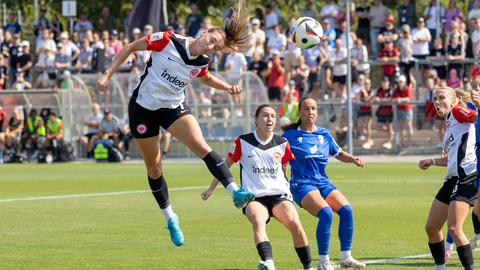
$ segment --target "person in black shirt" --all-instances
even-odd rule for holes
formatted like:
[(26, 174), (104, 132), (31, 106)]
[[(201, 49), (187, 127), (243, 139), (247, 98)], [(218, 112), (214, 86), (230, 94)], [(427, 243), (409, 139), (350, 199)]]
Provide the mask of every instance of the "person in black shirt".
[(261, 58), (261, 55), (255, 52), (253, 55), (253, 60), (250, 64), (248, 68), (249, 71), (253, 71), (254, 72), (261, 78), (265, 81), (267, 74), (268, 70), (268, 66), (266, 62)]
[(15, 34), (13, 38), (13, 42), (9, 48), (8, 55), (9, 53), (9, 60), (10, 67), (12, 67), (9, 71), (10, 75), (9, 78), (11, 83), (15, 82), (16, 78), (17, 69), (16, 69), (18, 61), (18, 54), (20, 50), (21, 36), (20, 34)]
[(357, 37), (361, 39), (365, 45), (370, 44), (370, 27), (369, 12), (370, 8), (368, 5), (369, 0), (365, 0), (364, 2), (363, 0), (363, 5), (359, 5), (355, 10), (355, 14), (358, 18), (358, 25), (356, 33)]
[(461, 63), (457, 63), (457, 61), (464, 60), (465, 58), (465, 54), (462, 49), (462, 47), (460, 43), (460, 36), (458, 35), (452, 35), (450, 39), (450, 43), (448, 46), (447, 51), (447, 55), (448, 67), (449, 71), (452, 69), (456, 69), (458, 75), (461, 79), (463, 76), (463, 64)]
[(399, 18), (398, 22), (398, 26), (400, 27), (404, 25), (408, 25), (412, 28), (415, 28), (414, 20), (416, 12), (416, 9), (414, 3), (413, 3), (409, 0), (403, 0), (401, 6), (400, 4), (397, 8), (397, 13)]
[(32, 68), (33, 64), (32, 57), (30, 53), (30, 45), (28, 41), (25, 40), (21, 42), (21, 50), (17, 55), (17, 64), (16, 69), (17, 67), (17, 72), (23, 72), (24, 74), (25, 80), (30, 81), (30, 69)]
[(440, 37), (436, 38), (435, 38), (433, 47), (430, 51), (429, 55), (428, 60), (432, 62), (432, 66), (437, 72), (438, 77), (443, 80), (447, 80), (446, 56), (446, 51), (442, 44), (442, 40)]
[(380, 46), (380, 48), (383, 48), (385, 43), (389, 42), (393, 42), (394, 44), (397, 42), (398, 38), (397, 30), (394, 25), (394, 19), (392, 15), (388, 16), (385, 22), (385, 27), (381, 28), (378, 36), (377, 40)]

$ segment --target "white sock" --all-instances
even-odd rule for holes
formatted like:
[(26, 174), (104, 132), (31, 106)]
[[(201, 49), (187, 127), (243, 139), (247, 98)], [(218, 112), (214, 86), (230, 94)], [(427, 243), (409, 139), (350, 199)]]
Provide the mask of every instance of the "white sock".
[(167, 208), (161, 209), (162, 213), (163, 214), (166, 221), (168, 221), (171, 217), (175, 216), (175, 214), (172, 209), (171, 204), (166, 207)]
[(453, 247), (454, 243), (448, 243), (448, 241), (445, 245), (445, 249), (449, 249), (453, 250)]
[(474, 239), (476, 240), (480, 240), (480, 234), (475, 234)]
[(344, 260), (350, 257), (351, 257), (351, 250), (347, 250), (349, 251), (341, 251), (341, 260)]
[(435, 270), (446, 270), (447, 269), (445, 264), (441, 265), (435, 265)]
[(229, 195), (233, 195), (233, 193), (239, 189), (236, 183), (235, 182), (231, 182), (226, 188), (226, 190), (231, 194)]
[(323, 263), (331, 261), (330, 260), (329, 255), (319, 255), (319, 262)]

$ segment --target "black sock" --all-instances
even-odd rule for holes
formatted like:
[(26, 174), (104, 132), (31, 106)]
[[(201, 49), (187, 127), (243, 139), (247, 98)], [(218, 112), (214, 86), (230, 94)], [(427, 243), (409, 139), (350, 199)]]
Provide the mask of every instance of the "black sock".
[(233, 177), (225, 162), (215, 151), (212, 151), (206, 155), (203, 159), (211, 173), (214, 177), (220, 181), (225, 188), (232, 182), (233, 182)]
[(304, 269), (310, 269), (311, 267), (311, 258), (310, 249), (308, 245), (304, 247), (298, 247), (300, 248), (295, 247), (296, 252), (300, 260), (303, 265)]
[(475, 235), (476, 234), (480, 234), (480, 222), (478, 217), (472, 210), (472, 221)]
[(162, 175), (157, 179), (153, 179), (148, 176), (148, 180), (152, 193), (161, 209), (164, 209), (170, 205), (168, 193), (168, 187), (166, 182)]
[(469, 243), (466, 245), (459, 247), (457, 247), (457, 252), (460, 260), (465, 270), (474, 270), (474, 262), (472, 252), (472, 250)]
[(264, 241), (266, 242), (261, 242), (256, 245), (257, 250), (260, 257), (262, 261), (270, 260), (273, 258), (271, 245), (269, 241)]
[(441, 265), (445, 264), (445, 259), (444, 255), (445, 251), (445, 244), (443, 240), (442, 241), (435, 243), (428, 243), (430, 250), (435, 262), (435, 265)]

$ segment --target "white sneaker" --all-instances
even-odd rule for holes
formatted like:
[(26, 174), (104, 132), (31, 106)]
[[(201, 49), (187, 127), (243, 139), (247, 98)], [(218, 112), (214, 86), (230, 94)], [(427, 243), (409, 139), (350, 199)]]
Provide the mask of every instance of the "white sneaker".
[(368, 142), (366, 142), (362, 144), (362, 148), (365, 149), (371, 149), (371, 144)]
[(343, 268), (352, 268), (356, 269), (365, 268), (366, 266), (366, 264), (358, 261), (352, 257), (350, 256), (351, 257), (347, 257), (347, 258), (340, 261), (340, 266)]
[(385, 143), (381, 146), (384, 148), (389, 150), (392, 149), (392, 144), (389, 142)]
[(334, 270), (334, 267), (330, 261), (323, 261), (325, 262), (319, 261), (317, 265), (317, 269), (320, 270)]
[(470, 245), (472, 249), (472, 250), (478, 247), (480, 247), (480, 239), (473, 239), (472, 241), (471, 239)]
[(257, 267), (258, 270), (275, 270), (275, 268), (273, 260), (268, 260), (264, 261), (260, 260)]

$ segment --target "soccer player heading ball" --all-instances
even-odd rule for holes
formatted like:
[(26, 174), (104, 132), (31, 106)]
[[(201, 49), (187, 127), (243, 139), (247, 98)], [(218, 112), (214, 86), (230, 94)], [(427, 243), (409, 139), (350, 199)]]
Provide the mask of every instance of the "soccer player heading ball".
[(226, 91), (232, 95), (241, 94), (243, 90), (241, 86), (228, 84), (208, 72), (209, 59), (206, 55), (218, 51), (242, 51), (250, 46), (250, 38), (247, 25), (248, 20), (245, 0), (240, 0), (237, 11), (231, 13), (231, 17), (225, 21), (223, 28), (213, 27), (196, 39), (182, 36), (169, 32), (159, 32), (148, 35), (125, 46), (113, 63), (97, 81), (97, 88), (104, 91), (108, 86), (110, 77), (127, 58), (132, 52), (147, 50), (152, 51), (150, 58), (138, 84), (135, 89), (129, 102), (129, 123), (132, 134), (142, 154), (147, 171), (148, 179), (152, 192), (165, 218), (172, 242), (178, 246), (183, 244), (184, 238), (179, 226), (178, 216), (173, 212), (172, 207), (169, 201), (167, 184), (163, 176), (161, 157), (158, 145), (160, 126), (168, 131), (191, 150), (194, 154), (203, 159), (211, 173), (231, 194), (236, 207), (242, 207), (247, 203), (254, 199), (255, 195), (238, 188), (234, 181), (231, 173), (223, 160), (205, 141), (198, 123), (185, 102), (185, 89), (195, 78), (199, 78), (203, 83), (211, 87)]

